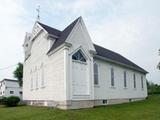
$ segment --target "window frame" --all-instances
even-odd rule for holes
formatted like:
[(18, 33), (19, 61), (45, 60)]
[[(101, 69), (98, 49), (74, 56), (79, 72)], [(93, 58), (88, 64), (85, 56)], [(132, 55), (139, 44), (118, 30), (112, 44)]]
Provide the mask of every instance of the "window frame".
[(72, 60), (75, 61), (82, 62), (83, 63), (87, 63), (87, 60), (85, 56), (82, 51), (82, 50), (79, 49), (79, 50), (75, 52), (72, 56)]
[(45, 87), (44, 72), (44, 64), (42, 62), (41, 67), (41, 86), (42, 88)]
[[(99, 85), (99, 67), (97, 63), (95, 61), (94, 64), (93, 69), (94, 67), (93, 72), (94, 70), (94, 85), (97, 86)], [(97, 70), (95, 70), (95, 66), (96, 65), (97, 66)], [(98, 72), (95, 72), (96, 71)], [(95, 78), (95, 76), (96, 76), (96, 77)]]
[(14, 91), (10, 91), (10, 94), (14, 94)]
[(142, 75), (141, 76), (141, 85), (142, 91), (144, 88), (144, 79)]
[(134, 72), (133, 77), (133, 86), (135, 90), (137, 86), (136, 85), (136, 74)]
[(114, 75), (115, 77), (114, 73), (115, 75), (114, 70), (113, 66), (110, 70), (111, 80), (111, 87), (115, 87), (115, 80)]
[(31, 69), (30, 76), (31, 74), (30, 83), (30, 87), (32, 91), (33, 89), (33, 73)]
[(38, 69), (36, 65), (35, 70), (35, 80), (36, 84), (35, 82), (35, 88), (38, 89)]
[(123, 71), (123, 75), (124, 83), (124, 88), (127, 88), (127, 72), (125, 71)]

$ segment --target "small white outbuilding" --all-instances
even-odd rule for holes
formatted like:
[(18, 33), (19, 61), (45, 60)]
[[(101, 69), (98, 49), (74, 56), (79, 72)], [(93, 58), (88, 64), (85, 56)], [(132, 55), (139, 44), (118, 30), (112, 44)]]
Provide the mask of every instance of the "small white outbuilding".
[(22, 98), (22, 87), (20, 87), (18, 81), (17, 80), (9, 79), (2, 79), (4, 80), (0, 81), (0, 97), (6, 97), (13, 96), (17, 96), (21, 98)]

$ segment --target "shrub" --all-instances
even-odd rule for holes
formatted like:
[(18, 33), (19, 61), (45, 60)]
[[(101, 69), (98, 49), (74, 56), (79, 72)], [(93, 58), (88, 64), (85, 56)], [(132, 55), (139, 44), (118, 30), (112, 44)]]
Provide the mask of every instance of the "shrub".
[(0, 98), (0, 105), (4, 104), (3, 103), (3, 98)]
[(4, 98), (4, 100), (3, 100), (5, 105), (8, 107), (12, 107), (17, 106), (20, 101), (20, 98), (16, 96), (12, 96)]

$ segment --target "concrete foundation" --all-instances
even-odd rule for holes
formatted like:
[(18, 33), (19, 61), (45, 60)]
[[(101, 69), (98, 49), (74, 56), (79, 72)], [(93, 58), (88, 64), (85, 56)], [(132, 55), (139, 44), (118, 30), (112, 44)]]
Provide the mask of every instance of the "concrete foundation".
[(95, 106), (107, 105), (118, 104), (132, 102), (137, 101), (144, 100), (147, 98), (132, 98), (128, 99), (109, 99), (93, 100), (77, 100), (61, 101), (53, 101), (49, 100), (51, 101), (43, 100), (26, 100), (25, 103), (29, 105), (36, 106), (42, 106), (51, 107), (58, 108), (66, 110), (67, 109), (76, 109), (89, 108), (93, 108)]

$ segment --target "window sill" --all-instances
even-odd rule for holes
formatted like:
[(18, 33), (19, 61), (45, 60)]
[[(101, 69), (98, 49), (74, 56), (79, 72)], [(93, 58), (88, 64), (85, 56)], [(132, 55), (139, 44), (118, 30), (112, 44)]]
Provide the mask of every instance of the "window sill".
[(137, 90), (135, 87), (133, 90)]
[(94, 87), (100, 88), (100, 85), (94, 85)]
[(78, 60), (73, 60), (72, 58), (72, 61), (77, 62), (83, 64), (87, 64), (87, 62), (83, 62)]
[(125, 89), (129, 89), (126, 87), (122, 88)]
[(41, 86), (42, 89), (46, 88), (44, 87), (46, 86)]
[(109, 87), (112, 89), (116, 89), (116, 87), (114, 86)]

